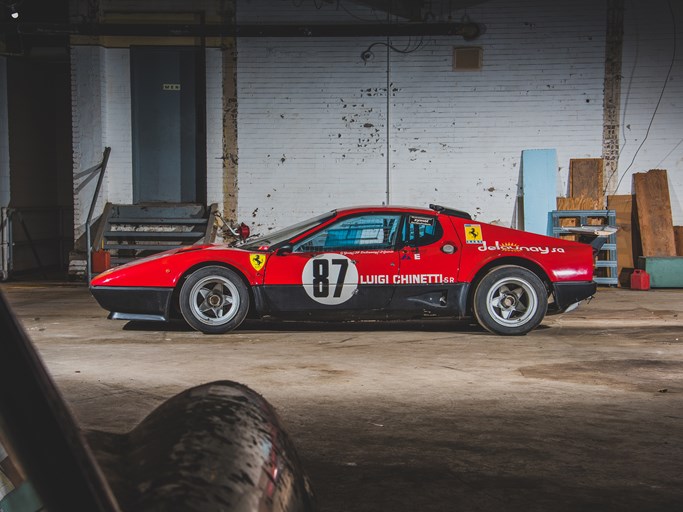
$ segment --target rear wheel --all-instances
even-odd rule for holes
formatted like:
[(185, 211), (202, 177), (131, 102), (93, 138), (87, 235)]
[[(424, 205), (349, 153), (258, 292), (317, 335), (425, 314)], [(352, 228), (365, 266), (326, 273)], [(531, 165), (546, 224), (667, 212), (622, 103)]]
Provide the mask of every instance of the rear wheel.
[(474, 310), (476, 318), (480, 325), (494, 334), (509, 335), (522, 335), (528, 333), (539, 325), (546, 314), (548, 305), (546, 288), (540, 278), (534, 273), (526, 268), (515, 266), (503, 266), (492, 269), (478, 284), (474, 296)]
[(241, 324), (249, 310), (249, 293), (247, 287), (237, 273), (227, 268), (215, 266), (208, 266), (200, 269), (189, 275), (181, 287), (179, 299), (182, 316), (191, 327), (204, 333), (215, 334), (223, 333), (233, 330)]

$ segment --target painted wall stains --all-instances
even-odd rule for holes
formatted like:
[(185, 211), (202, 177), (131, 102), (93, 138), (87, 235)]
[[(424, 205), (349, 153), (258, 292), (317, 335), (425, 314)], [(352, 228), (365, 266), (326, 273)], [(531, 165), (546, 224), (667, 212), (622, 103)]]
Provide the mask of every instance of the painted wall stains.
[[(339, 206), (363, 203), (380, 203), (386, 199), (387, 173), (392, 203), (423, 205), (434, 202), (465, 209), (481, 220), (500, 219), (510, 225), (513, 218), (519, 178), (518, 164), (522, 149), (557, 147), (560, 162), (558, 194), (566, 187), (568, 159), (600, 156), (602, 131), (602, 96), (604, 65), (604, 6), (599, 2), (545, 2), (534, 0), (513, 3), (500, 0), (474, 6), (466, 12), (472, 19), (487, 24), (487, 34), (471, 44), (484, 48), (484, 65), (481, 71), (455, 73), (452, 69), (452, 47), (464, 45), (461, 37), (425, 37), (419, 51), (407, 54), (391, 52), (389, 155), (387, 151), (387, 52), (375, 50), (373, 59), (363, 63), (360, 53), (377, 40), (369, 38), (239, 39), (238, 85), (240, 100), (240, 212), (250, 212), (267, 198), (273, 210), (259, 210), (258, 221), (265, 226), (278, 226)], [(241, 10), (241, 21), (265, 21), (263, 0)], [(287, 153), (286, 167), (294, 171), (285, 176), (265, 155)], [(301, 9), (287, 11), (304, 19), (315, 19), (316, 13), (307, 11), (305, 2)], [(401, 49), (417, 43), (413, 38), (393, 38), (392, 43)], [(451, 17), (458, 20), (465, 12), (456, 11)], [(277, 9), (291, 9), (280, 3)]]

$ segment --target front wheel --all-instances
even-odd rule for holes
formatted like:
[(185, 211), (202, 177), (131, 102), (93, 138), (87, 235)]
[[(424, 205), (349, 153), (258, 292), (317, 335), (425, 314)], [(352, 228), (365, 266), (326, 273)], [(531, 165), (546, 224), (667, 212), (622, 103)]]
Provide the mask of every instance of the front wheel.
[(494, 334), (507, 335), (524, 335), (538, 326), (546, 314), (548, 305), (546, 288), (540, 278), (534, 273), (526, 268), (515, 266), (503, 266), (492, 269), (478, 284), (474, 294), (474, 313), (480, 325)]
[(182, 286), (179, 295), (180, 309), (183, 317), (190, 326), (199, 331), (210, 334), (219, 334), (233, 330), (241, 324), (249, 310), (249, 293), (247, 287), (239, 276), (233, 271), (224, 267), (211, 266), (200, 269), (189, 275)]

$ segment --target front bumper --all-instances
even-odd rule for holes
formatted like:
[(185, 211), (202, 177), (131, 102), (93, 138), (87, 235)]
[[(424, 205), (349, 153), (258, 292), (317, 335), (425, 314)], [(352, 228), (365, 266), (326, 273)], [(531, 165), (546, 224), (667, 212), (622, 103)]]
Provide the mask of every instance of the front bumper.
[(592, 281), (586, 282), (565, 282), (553, 284), (553, 293), (554, 301), (552, 305), (553, 312), (564, 312), (570, 307), (582, 301), (591, 297), (596, 293), (597, 289), (596, 283)]
[(120, 287), (102, 286), (100, 287), (91, 287), (90, 291), (101, 307), (109, 311), (111, 319), (169, 321), (171, 299), (174, 288), (126, 287)]

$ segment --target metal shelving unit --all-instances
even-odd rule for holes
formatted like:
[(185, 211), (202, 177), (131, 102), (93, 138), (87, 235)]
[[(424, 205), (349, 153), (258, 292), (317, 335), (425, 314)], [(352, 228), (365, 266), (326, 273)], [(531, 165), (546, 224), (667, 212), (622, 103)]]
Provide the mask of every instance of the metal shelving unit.
[[(550, 212), (552, 224), (552, 230), (551, 235), (558, 238), (569, 235), (576, 235), (560, 225), (560, 219), (572, 218), (577, 219), (577, 226), (592, 226), (588, 221), (589, 217), (590, 219), (601, 218), (603, 221), (602, 226), (616, 227), (616, 214), (615, 210), (555, 210)], [(598, 258), (595, 263), (595, 269), (606, 269), (606, 275), (595, 276), (594, 281), (599, 284), (614, 286), (618, 285), (616, 232), (609, 236), (607, 243), (605, 243), (599, 253)]]

